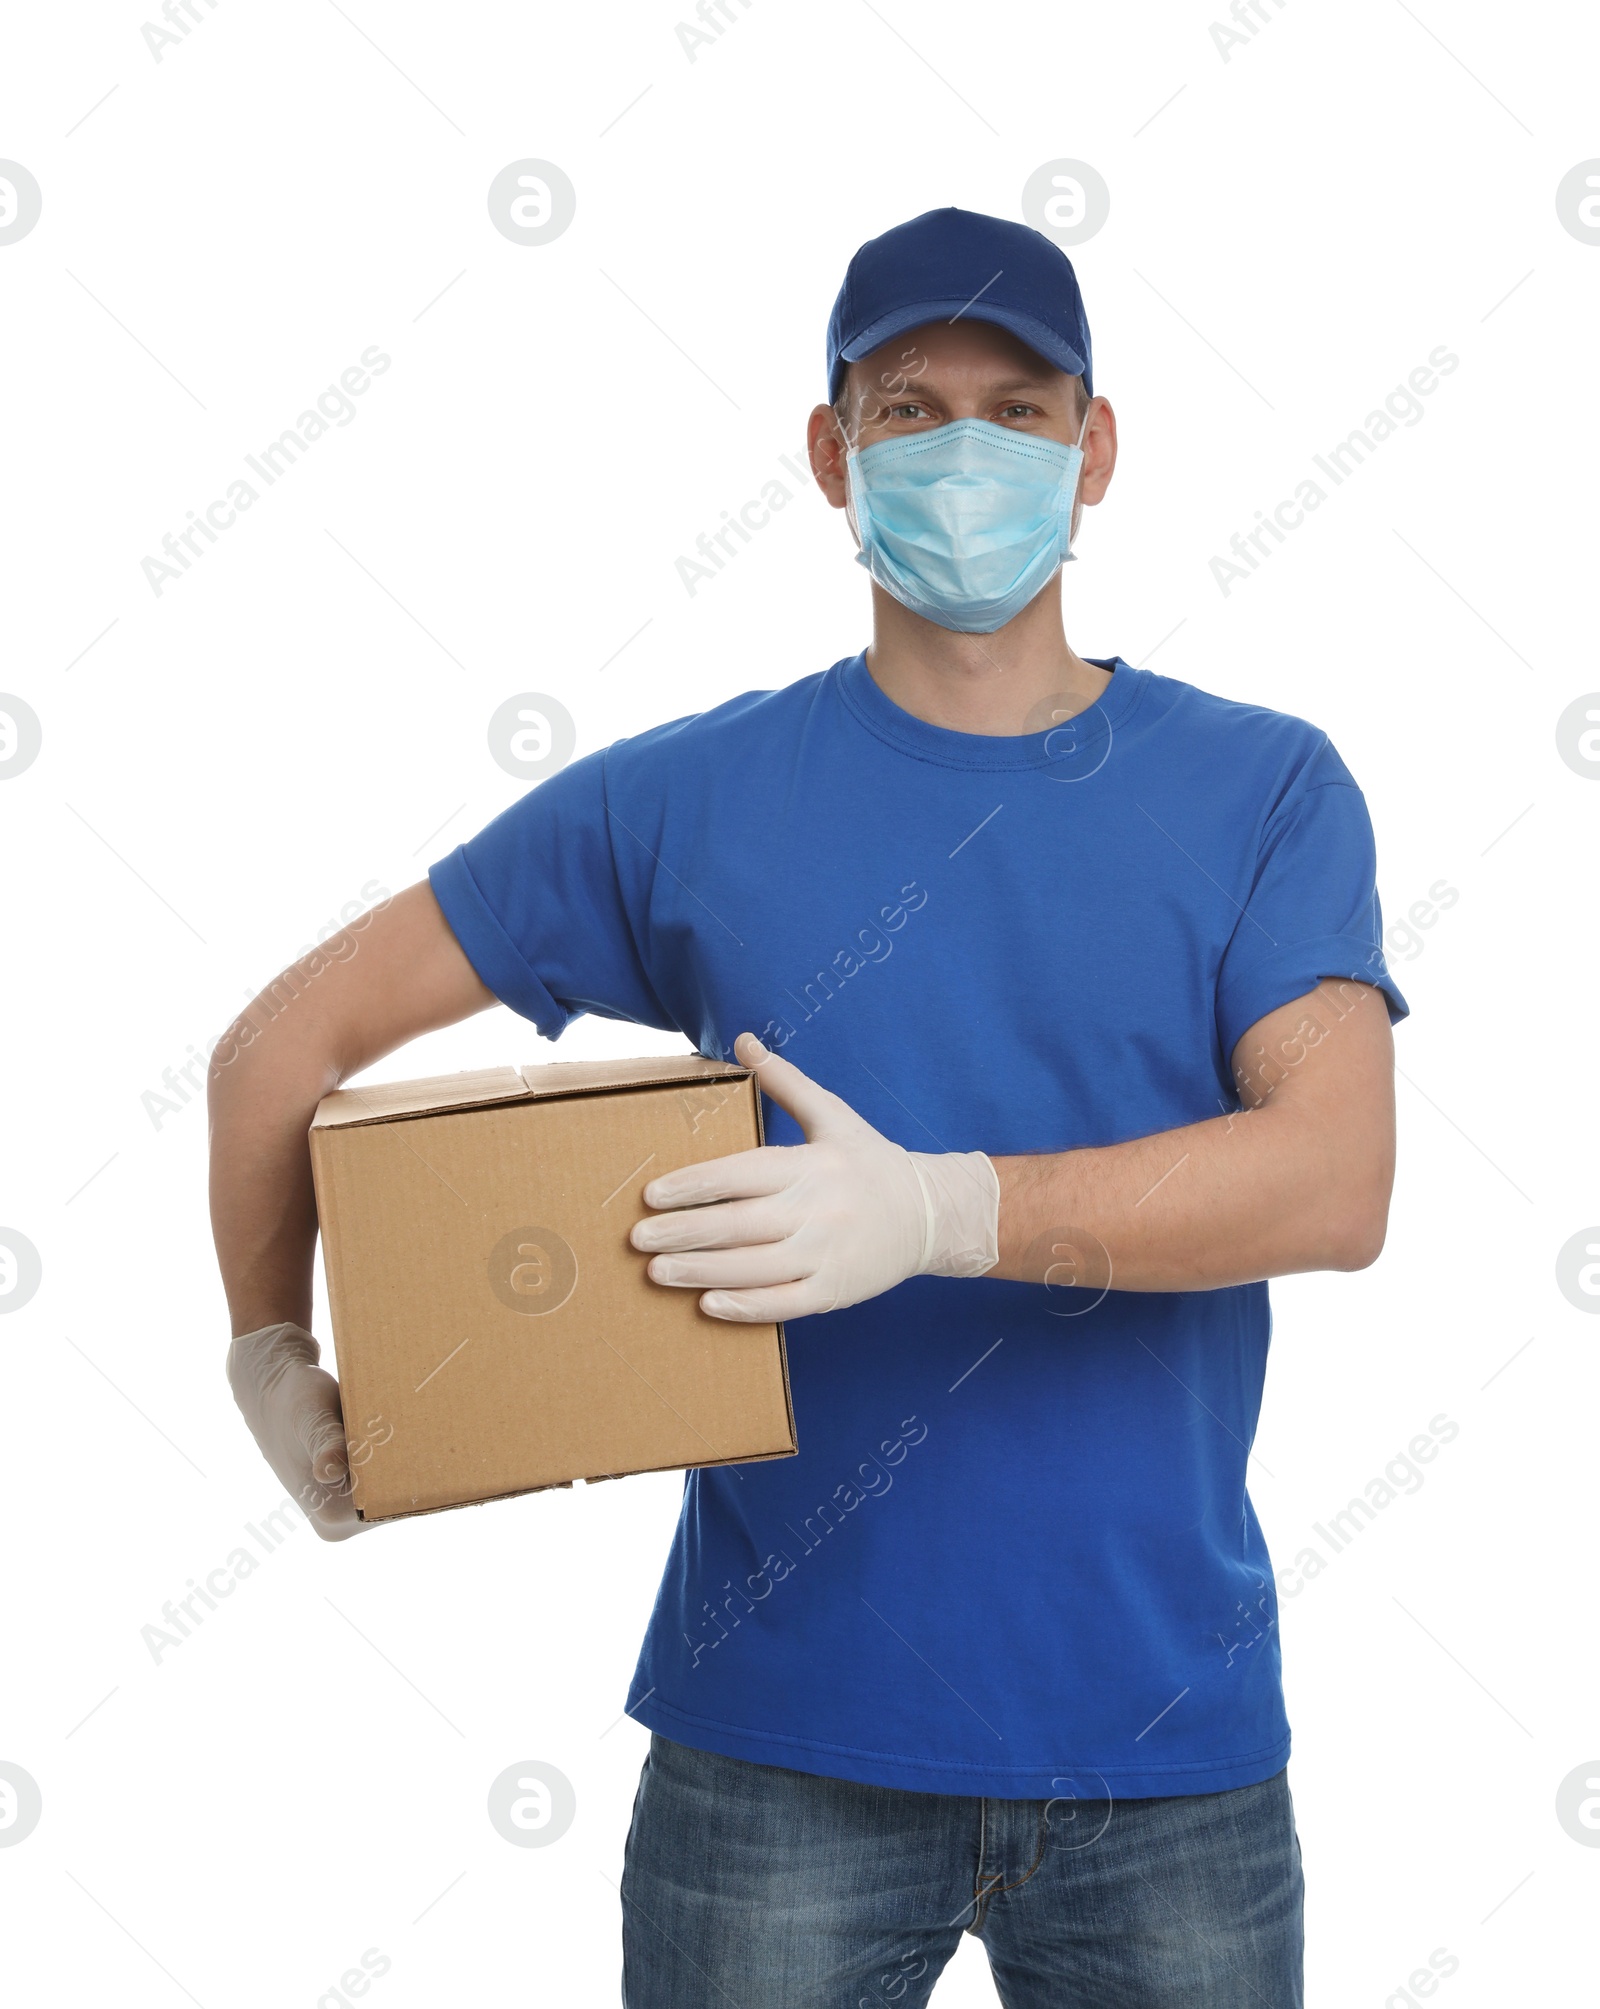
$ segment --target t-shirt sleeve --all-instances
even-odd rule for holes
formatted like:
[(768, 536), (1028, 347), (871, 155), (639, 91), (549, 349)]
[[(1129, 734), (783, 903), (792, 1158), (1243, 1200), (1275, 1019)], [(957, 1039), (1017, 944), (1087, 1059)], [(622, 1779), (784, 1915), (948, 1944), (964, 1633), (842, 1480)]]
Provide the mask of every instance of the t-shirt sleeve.
[(1310, 992), (1323, 979), (1346, 979), (1374, 986), (1384, 994), (1392, 1023), (1405, 1017), (1410, 1009), (1389, 971), (1382, 947), (1382, 918), (1375, 873), (1375, 844), (1364, 797), (1330, 743), (1325, 742), (1266, 820), (1260, 838), (1253, 882), (1222, 960), (1217, 983), (1216, 1021), (1223, 1060), (1229, 1064), (1238, 1041), (1260, 1018)]
[(586, 1013), (677, 1031), (653, 988), (638, 951), (638, 931), (617, 873), (607, 802), (604, 751), (580, 759), (534, 788), (428, 871), (431, 887), (458, 942), (486, 987), (553, 1041), (573, 1018)]

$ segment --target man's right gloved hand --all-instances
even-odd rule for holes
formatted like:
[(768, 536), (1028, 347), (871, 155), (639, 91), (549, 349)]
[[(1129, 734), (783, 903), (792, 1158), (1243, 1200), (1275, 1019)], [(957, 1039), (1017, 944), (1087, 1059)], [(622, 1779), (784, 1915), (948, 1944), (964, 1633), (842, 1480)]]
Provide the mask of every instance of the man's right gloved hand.
[(280, 1323), (234, 1338), (227, 1359), (228, 1377), (237, 1403), (266, 1461), (322, 1538), (333, 1542), (364, 1530), (351, 1496), (347, 1445), (337, 1381), (318, 1365), (321, 1346), (311, 1333), (292, 1323)]

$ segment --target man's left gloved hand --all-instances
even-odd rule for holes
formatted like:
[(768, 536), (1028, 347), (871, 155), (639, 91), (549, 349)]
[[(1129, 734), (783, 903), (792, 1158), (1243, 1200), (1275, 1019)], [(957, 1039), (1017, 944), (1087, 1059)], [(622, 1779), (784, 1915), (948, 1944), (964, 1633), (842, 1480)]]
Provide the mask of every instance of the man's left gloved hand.
[(845, 1103), (745, 1032), (735, 1044), (735, 1059), (757, 1071), (760, 1088), (799, 1123), (807, 1141), (798, 1146), (768, 1146), (679, 1169), (649, 1181), (641, 1196), (656, 1212), (634, 1226), (632, 1245), (655, 1253), (647, 1272), (658, 1283), (702, 1290), (701, 1308), (712, 1316), (745, 1323), (786, 1320), (842, 1308), (870, 1298), (917, 1274), (980, 1277), (997, 1262), (999, 1186), (994, 1168), (983, 1152), (915, 1154), (885, 1138)]

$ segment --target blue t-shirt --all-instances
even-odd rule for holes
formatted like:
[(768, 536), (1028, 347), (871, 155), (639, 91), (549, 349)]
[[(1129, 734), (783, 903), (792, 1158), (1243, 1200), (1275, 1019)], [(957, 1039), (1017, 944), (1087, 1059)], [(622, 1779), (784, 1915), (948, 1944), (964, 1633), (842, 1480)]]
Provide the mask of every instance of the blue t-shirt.
[[(1112, 1144), (1237, 1110), (1230, 1053), (1256, 1020), (1334, 977), (1380, 986), (1393, 1019), (1408, 1009), (1384, 967), (1371, 828), (1363, 796), (1325, 734), (1299, 719), (1221, 699), (1114, 659), (1101, 701), (1049, 735), (981, 737), (935, 727), (895, 706), (857, 656), (778, 691), (755, 692), (588, 755), (534, 789), (430, 872), (441, 909), (485, 985), (551, 1039), (583, 1011), (681, 1033), (703, 1054), (724, 1058), (749, 1028), (906, 1148), (1015, 1154)], [(627, 1705), (636, 1719), (672, 1740), (748, 1760), (912, 1790), (1014, 1797), (1175, 1796), (1255, 1783), (1282, 1768), (1288, 1752), (1271, 1562), (1245, 1485), (1270, 1336), (1267, 1286), (1108, 1295), (1007, 1281), (915, 1278), (870, 1301), (787, 1325), (798, 1457), (688, 1473), (682, 1512)], [(792, 1119), (766, 1103), (769, 1142), (801, 1142)]]

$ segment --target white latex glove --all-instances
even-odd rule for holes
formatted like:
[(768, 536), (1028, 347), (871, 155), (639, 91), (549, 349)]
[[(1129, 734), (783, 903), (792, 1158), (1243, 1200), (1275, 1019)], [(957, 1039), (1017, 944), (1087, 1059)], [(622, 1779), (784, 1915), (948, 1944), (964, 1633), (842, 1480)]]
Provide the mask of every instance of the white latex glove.
[(768, 1146), (678, 1169), (649, 1181), (641, 1197), (659, 1212), (637, 1223), (630, 1238), (637, 1249), (656, 1251), (647, 1273), (657, 1283), (704, 1290), (700, 1308), (714, 1317), (750, 1323), (791, 1319), (853, 1305), (918, 1274), (981, 1276), (998, 1261), (999, 1181), (984, 1153), (914, 1154), (885, 1138), (841, 1100), (745, 1032), (735, 1044), (735, 1058), (757, 1071), (761, 1089), (796, 1120), (808, 1140), (799, 1146)]
[(347, 1444), (337, 1381), (318, 1365), (321, 1346), (311, 1333), (293, 1324), (281, 1323), (233, 1338), (227, 1360), (228, 1377), (238, 1406), (265, 1459), (292, 1498), (302, 1507), (316, 1532), (327, 1541), (340, 1540), (364, 1530), (351, 1496)]

